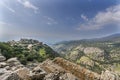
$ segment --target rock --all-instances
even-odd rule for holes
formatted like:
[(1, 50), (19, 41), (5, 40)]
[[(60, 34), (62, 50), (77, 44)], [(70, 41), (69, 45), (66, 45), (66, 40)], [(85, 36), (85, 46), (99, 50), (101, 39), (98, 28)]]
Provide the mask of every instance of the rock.
[(42, 68), (38, 67), (35, 67), (32, 72), (36, 74), (41, 72), (45, 72)]
[(68, 61), (62, 58), (55, 58), (54, 60), (54, 64), (55, 63), (64, 69), (66, 70), (64, 71), (68, 71), (74, 75), (78, 78), (80, 79), (78, 80), (82, 79), (80, 80), (99, 80), (100, 75), (91, 71), (86, 69), (86, 68), (81, 67), (81, 66), (74, 63)]
[(6, 70), (10, 70), (12, 68), (10, 66), (6, 66), (5, 68)]
[(29, 75), (32, 80), (43, 80), (43, 79), (47, 73), (41, 68), (39, 67), (35, 67), (31, 73)]
[(48, 60), (45, 61), (41, 64), (37, 66), (40, 67), (46, 71), (48, 73), (53, 73), (57, 71), (60, 72), (65, 72), (65, 70), (61, 67), (53, 62), (53, 61), (48, 59)]
[(7, 70), (3, 68), (0, 68), (0, 76), (7, 72)]
[(66, 73), (58, 78), (60, 79), (58, 80), (79, 80), (79, 79), (70, 73)]
[(104, 60), (104, 53), (105, 55), (104, 50), (101, 49), (96, 47), (86, 47), (84, 50), (85, 55), (86, 55), (95, 60), (105, 61)]
[(44, 80), (59, 80), (60, 74), (59, 72), (55, 72), (53, 73), (49, 73), (49, 74), (45, 76)]
[[(5, 80), (22, 80), (16, 73), (12, 73)], [(4, 79), (3, 79), (4, 80)]]
[(0, 69), (0, 79), (3, 80), (22, 80), (16, 73), (11, 71), (7, 71), (6, 69)]
[(43, 80), (44, 76), (45, 78), (46, 73), (42, 72), (37, 74), (33, 73), (30, 73), (29, 75), (31, 80)]
[(16, 71), (16, 72), (19, 77), (23, 80), (30, 80), (29, 73), (30, 75), (30, 70), (26, 68), (21, 68)]
[(0, 54), (0, 62), (2, 62), (6, 60), (6, 58)]
[(15, 58), (11, 58), (7, 60), (8, 63), (15, 62), (19, 62), (16, 57)]
[(3, 68), (7, 66), (7, 63), (3, 62), (0, 62), (0, 68)]
[(101, 77), (100, 76), (101, 80), (120, 80), (119, 76), (117, 76), (119, 75), (114, 72), (112, 72), (107, 70), (104, 72), (102, 72)]
[(11, 67), (18, 67), (16, 68), (20, 67), (19, 68), (24, 66), (18, 61), (16, 57), (15, 58), (11, 58), (7, 60), (7, 64)]

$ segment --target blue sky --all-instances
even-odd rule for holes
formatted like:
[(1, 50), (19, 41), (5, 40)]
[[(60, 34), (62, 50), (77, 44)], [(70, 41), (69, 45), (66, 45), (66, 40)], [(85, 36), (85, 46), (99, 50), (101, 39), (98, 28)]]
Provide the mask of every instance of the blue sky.
[(1, 0), (0, 3), (0, 41), (4, 41), (22, 38), (31, 38), (40, 40), (45, 42), (52, 43), (65, 40), (75, 40), (89, 38), (101, 37), (115, 33), (119, 33), (120, 31), (120, 1), (118, 0)]

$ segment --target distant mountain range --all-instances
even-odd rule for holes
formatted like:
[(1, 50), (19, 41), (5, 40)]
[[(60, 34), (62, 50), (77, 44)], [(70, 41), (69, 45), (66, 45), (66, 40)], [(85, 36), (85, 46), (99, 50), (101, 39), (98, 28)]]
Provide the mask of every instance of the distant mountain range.
[(91, 42), (96, 41), (94, 42), (98, 41), (96, 42), (103, 41), (109, 41), (120, 42), (120, 33), (116, 33), (118, 34), (113, 34), (108, 36), (99, 38), (85, 39), (77, 40), (63, 41), (59, 42), (53, 45), (60, 44), (64, 44), (71, 43), (74, 42), (72, 43), (77, 42)]
[(96, 40), (105, 41), (120, 41), (120, 33), (116, 34), (115, 34), (105, 37), (103, 37)]

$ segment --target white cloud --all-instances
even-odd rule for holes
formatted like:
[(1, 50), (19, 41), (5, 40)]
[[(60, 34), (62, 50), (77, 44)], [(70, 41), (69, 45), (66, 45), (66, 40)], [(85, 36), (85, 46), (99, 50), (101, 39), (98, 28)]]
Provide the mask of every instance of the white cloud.
[(9, 25), (11, 24), (1, 21), (0, 22), (0, 26)]
[(45, 20), (45, 22), (49, 25), (58, 24), (58, 22), (54, 19), (50, 17), (46, 16), (43, 16)]
[(29, 0), (16, 0), (25, 7), (30, 9), (34, 10), (35, 13), (37, 13), (37, 11), (39, 8), (31, 3)]
[(8, 6), (6, 6), (7, 9), (12, 12), (15, 13), (15, 12), (16, 11)]
[(3, 1), (2, 2), (1, 0), (0, 5), (6, 8), (10, 11), (14, 13), (15, 13), (15, 10), (8, 5), (8, 4)]
[[(76, 29), (79, 30), (97, 30), (101, 29), (105, 27), (105, 25), (113, 24), (120, 25), (120, 5), (115, 5), (117, 6), (112, 6), (112, 7), (105, 9), (107, 10), (103, 12), (99, 12), (96, 16), (82, 24), (80, 24), (80, 27)], [(83, 16), (81, 17), (85, 19), (85, 16)]]
[(87, 15), (86, 17), (84, 14), (81, 14), (81, 18), (86, 21), (88, 21)]

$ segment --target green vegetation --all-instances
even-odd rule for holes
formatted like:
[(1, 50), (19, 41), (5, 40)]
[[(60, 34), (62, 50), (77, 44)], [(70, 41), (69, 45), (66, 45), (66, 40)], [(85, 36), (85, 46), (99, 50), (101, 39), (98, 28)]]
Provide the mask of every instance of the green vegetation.
[[(82, 66), (91, 70), (98, 73), (101, 73), (101, 71), (105, 70), (105, 69), (117, 71), (120, 71), (120, 65), (119, 67), (120, 63), (120, 37), (118, 40), (118, 37), (116, 41), (115, 37), (113, 40), (98, 40), (100, 39), (93, 40), (95, 39), (89, 40), (84, 40), (68, 41), (59, 43), (54, 45), (53, 48), (54, 49), (61, 55), (65, 58), (76, 63), (81, 65)], [(85, 49), (87, 50), (89, 51), (85, 51)], [(88, 52), (93, 52), (91, 53)], [(90, 49), (91, 48), (93, 49)], [(113, 65), (114, 64), (116, 65)]]
[(117, 64), (115, 68), (116, 71), (120, 72), (120, 64)]
[(19, 42), (15, 42), (13, 45), (13, 42), (11, 46), (11, 43), (0, 42), (0, 46), (1, 54), (3, 55), (8, 59), (13, 57), (17, 57), (20, 61), (20, 62), (25, 65), (28, 63), (26, 62), (35, 61), (41, 62), (48, 58), (52, 59), (56, 57), (57, 56), (58, 56), (50, 47), (44, 44), (33, 43), (31, 48), (29, 49), (28, 50), (28, 46), (32, 44), (26, 43), (27, 41), (27, 39), (25, 43), (25, 41), (21, 43), (22, 42), (17, 43)]

